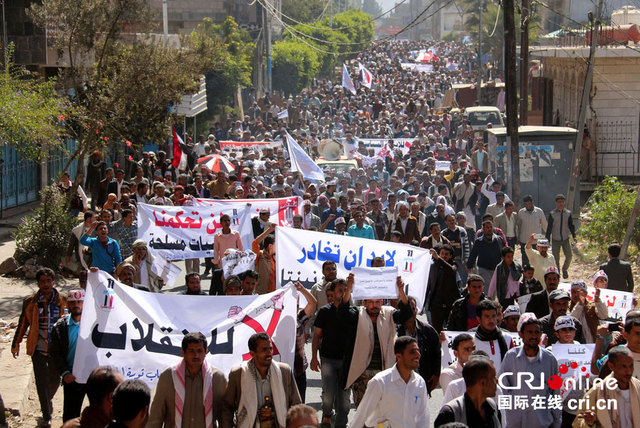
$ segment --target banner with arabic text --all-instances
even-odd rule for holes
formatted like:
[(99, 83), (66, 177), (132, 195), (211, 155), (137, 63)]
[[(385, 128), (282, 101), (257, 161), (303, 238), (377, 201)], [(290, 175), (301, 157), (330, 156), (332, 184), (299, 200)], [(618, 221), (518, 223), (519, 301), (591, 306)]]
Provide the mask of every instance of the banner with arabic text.
[(282, 146), (282, 141), (220, 141), (220, 148), (223, 150), (239, 150), (243, 148), (257, 149), (268, 148), (272, 148), (278, 146)]
[(231, 207), (239, 211), (250, 204), (250, 213), (251, 217), (258, 216), (260, 209), (268, 209), (270, 212), (270, 222), (280, 226), (290, 226), (293, 222), (293, 216), (300, 213), (302, 198), (295, 196), (290, 197), (263, 199), (207, 199), (201, 198), (195, 199), (195, 205), (212, 207), (220, 209)]
[[(600, 300), (607, 305), (608, 313), (608, 319), (612, 321), (624, 321), (627, 312), (633, 308), (632, 302), (634, 297), (633, 293), (607, 289), (600, 289)], [(586, 299), (589, 301), (593, 301), (595, 297), (596, 287), (588, 287)], [(563, 289), (570, 293), (571, 287), (570, 283), (560, 283), (558, 288)]]
[(280, 227), (276, 229), (276, 280), (279, 285), (286, 284), (290, 281), (300, 281), (307, 289), (323, 279), (322, 266), (324, 261), (330, 260), (336, 263), (339, 278), (346, 278), (354, 267), (370, 267), (372, 259), (377, 256), (384, 259), (386, 266), (394, 266), (398, 268), (398, 275), (401, 276), (407, 288), (407, 295), (413, 296), (417, 302), (418, 310), (422, 309), (424, 301), (431, 262), (431, 256), (428, 250), (403, 244), (291, 228)]
[(165, 369), (178, 363), (181, 358), (181, 345), (183, 336), (189, 332), (201, 332), (207, 339), (207, 362), (228, 374), (231, 368), (250, 358), (247, 343), (250, 336), (257, 332), (266, 332), (272, 339), (274, 360), (293, 365), (295, 342), (297, 291), (291, 286), (268, 294), (252, 296), (194, 296), (153, 293), (137, 290), (120, 283), (103, 271), (89, 273), (88, 282), (73, 368), (73, 373), (80, 383), (85, 383), (91, 371), (98, 366), (111, 366), (120, 372), (125, 379), (140, 379), (152, 387), (156, 385), (159, 374)]
[(144, 240), (152, 253), (166, 259), (173, 260), (208, 257), (214, 257), (214, 235), (222, 229), (220, 218), (222, 214), (228, 214), (231, 218), (231, 229), (239, 232), (243, 243), (243, 248), (247, 245), (251, 245), (253, 238), (249, 208), (245, 205), (239, 209), (234, 206), (157, 206), (145, 204), (138, 204), (137, 221), (138, 228), (137, 237)]

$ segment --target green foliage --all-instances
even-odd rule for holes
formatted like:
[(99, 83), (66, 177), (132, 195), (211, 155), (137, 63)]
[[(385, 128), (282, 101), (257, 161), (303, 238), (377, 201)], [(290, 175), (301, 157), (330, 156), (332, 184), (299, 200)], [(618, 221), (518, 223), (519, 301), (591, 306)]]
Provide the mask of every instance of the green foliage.
[(24, 218), (13, 235), (16, 242), (16, 251), (14, 256), (19, 263), (23, 263), (30, 258), (35, 258), (38, 264), (55, 269), (57, 269), (68, 243), (72, 228), (78, 224), (78, 220), (67, 213), (67, 200), (54, 184), (47, 187), (40, 192), (41, 204), (35, 211), (33, 215)]
[(274, 44), (272, 48), (273, 75), (272, 80), (274, 88), (283, 91), (286, 95), (299, 93), (304, 87), (310, 84), (313, 78), (318, 72), (320, 65), (316, 51), (300, 42), (290, 41), (281, 41)]
[[(47, 150), (64, 146), (62, 136), (64, 129), (60, 124), (68, 112), (68, 103), (55, 92), (55, 80), (43, 81), (10, 63), (0, 71), (0, 141), (13, 145), (23, 158), (39, 160), (46, 154)], [(12, 54), (12, 48), (8, 48), (5, 58), (10, 58)]]
[(302, 45), (315, 47), (320, 65), (318, 71), (319, 75), (329, 76), (333, 74), (336, 65), (340, 64), (343, 60), (355, 57), (357, 53), (367, 48), (373, 39), (374, 35), (374, 27), (370, 15), (358, 10), (350, 10), (333, 15), (332, 23), (327, 16), (312, 25), (300, 24), (292, 27), (291, 31), (284, 31), (285, 40), (295, 42)]
[[(238, 87), (248, 87), (251, 83), (253, 53), (255, 48), (248, 31), (239, 29), (235, 19), (229, 15), (222, 24), (216, 24), (209, 18), (205, 18), (190, 35), (190, 46), (196, 51), (203, 51), (202, 67), (206, 77), (207, 87), (207, 96), (208, 108), (213, 110), (222, 105), (231, 104), (235, 93)], [(212, 57), (211, 52), (215, 53)]]
[[(617, 177), (606, 176), (603, 180), (602, 184), (597, 187), (587, 203), (588, 215), (581, 226), (580, 234), (589, 240), (590, 245), (604, 248), (612, 242), (622, 242), (633, 207), (635, 200), (635, 189), (620, 182)], [(640, 222), (636, 221), (631, 241), (637, 245), (640, 241)]]
[(325, 0), (307, 0), (303, 1), (297, 0), (283, 0), (281, 4), (281, 10), (284, 22), (292, 25), (298, 23), (309, 23), (318, 20), (328, 7)]

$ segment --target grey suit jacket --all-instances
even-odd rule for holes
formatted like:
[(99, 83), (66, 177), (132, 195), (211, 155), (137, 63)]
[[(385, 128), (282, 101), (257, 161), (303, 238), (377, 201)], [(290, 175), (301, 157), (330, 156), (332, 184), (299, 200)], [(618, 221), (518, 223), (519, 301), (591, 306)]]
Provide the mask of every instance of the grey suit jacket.
[[(504, 212), (494, 217), (494, 227), (501, 229), (506, 235), (507, 231), (507, 219)], [(510, 215), (513, 219), (514, 223), (514, 230), (515, 236), (513, 237), (518, 237), (518, 231), (516, 230), (517, 218), (517, 214), (515, 211)], [(511, 236), (507, 238), (512, 238)]]

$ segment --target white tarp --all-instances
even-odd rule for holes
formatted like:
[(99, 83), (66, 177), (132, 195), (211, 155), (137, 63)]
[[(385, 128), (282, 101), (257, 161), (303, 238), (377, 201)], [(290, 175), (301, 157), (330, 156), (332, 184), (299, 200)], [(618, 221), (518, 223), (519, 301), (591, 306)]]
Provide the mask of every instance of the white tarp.
[(144, 240), (152, 253), (165, 259), (174, 260), (208, 257), (214, 257), (214, 234), (222, 229), (220, 218), (222, 214), (228, 214), (231, 218), (231, 229), (239, 232), (244, 246), (247, 240), (250, 247), (253, 237), (250, 215), (251, 211), (245, 204), (238, 208), (231, 206), (157, 206), (145, 204), (138, 204), (137, 221), (138, 226), (137, 237)]
[(91, 371), (96, 367), (107, 365), (115, 368), (127, 379), (139, 379), (154, 387), (161, 371), (180, 362), (182, 337), (189, 332), (201, 332), (207, 338), (208, 348), (207, 362), (227, 373), (249, 357), (247, 340), (255, 332), (266, 332), (272, 339), (274, 346), (274, 361), (281, 361), (293, 366), (295, 342), (296, 318), (296, 289), (288, 287), (269, 294), (253, 296), (194, 296), (151, 293), (134, 289), (118, 282), (105, 272), (89, 272), (88, 282), (73, 368), (73, 372), (79, 383), (85, 383)]
[(293, 216), (300, 213), (300, 209), (302, 198), (295, 196), (290, 197), (266, 199), (205, 199), (201, 198), (195, 199), (194, 205), (199, 206), (205, 206), (218, 208), (218, 209), (230, 207), (239, 211), (251, 203), (250, 212), (251, 217), (258, 216), (260, 210), (266, 207), (270, 212), (270, 217), (269, 221), (280, 226), (290, 226), (293, 222)]
[(278, 285), (299, 281), (308, 288), (323, 278), (321, 267), (324, 261), (329, 260), (336, 262), (338, 277), (346, 278), (354, 267), (370, 267), (372, 259), (377, 256), (382, 257), (385, 261), (386, 266), (396, 267), (407, 288), (406, 293), (416, 299), (419, 311), (423, 307), (431, 260), (431, 256), (428, 250), (404, 244), (378, 241), (361, 238), (281, 227), (276, 229), (276, 259), (277, 265), (276, 280)]

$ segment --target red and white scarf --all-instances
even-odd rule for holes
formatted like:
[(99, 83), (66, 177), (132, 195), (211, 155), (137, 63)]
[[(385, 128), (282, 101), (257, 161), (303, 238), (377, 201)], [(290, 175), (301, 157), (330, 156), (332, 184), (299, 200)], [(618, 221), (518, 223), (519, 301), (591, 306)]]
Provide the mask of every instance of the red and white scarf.
[[(183, 358), (178, 365), (172, 367), (171, 371), (175, 393), (174, 399), (175, 403), (175, 428), (181, 428), (182, 424), (185, 395), (185, 388), (186, 365)], [(202, 366), (203, 390), (203, 403), (205, 415), (206, 428), (213, 428), (213, 403), (212, 380), (212, 370), (204, 360)]]

